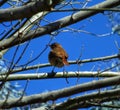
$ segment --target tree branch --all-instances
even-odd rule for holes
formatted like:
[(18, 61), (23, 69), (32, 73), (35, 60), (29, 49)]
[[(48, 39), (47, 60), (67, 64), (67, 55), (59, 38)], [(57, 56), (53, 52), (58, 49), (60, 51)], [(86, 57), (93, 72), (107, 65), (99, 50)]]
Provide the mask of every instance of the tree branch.
[[(31, 80), (46, 79), (61, 78), (67, 78), (65, 77), (70, 78), (77, 78), (81, 77), (79, 78), (86, 77), (97, 77), (95, 76), (100, 77), (107, 77), (120, 76), (120, 72), (109, 72), (111, 71), (101, 73), (100, 75), (99, 72), (97, 72), (93, 71), (95, 72), (84, 71), (86, 72), (82, 71), (81, 72), (75, 71), (74, 72), (70, 71), (72, 72), (67, 72), (66, 74), (62, 72), (52, 73), (36, 73), (38, 74), (33, 73), (19, 74), (13, 74), (8, 76), (7, 81), (22, 80), (29, 80), (27, 79)], [(1, 73), (0, 77), (0, 81), (4, 81), (4, 79), (6, 76), (7, 75), (2, 75)]]
[[(116, 98), (118, 98), (118, 95), (120, 98), (120, 88), (117, 89), (104, 91), (92, 93), (81, 96), (75, 98), (71, 98), (68, 100), (62, 103), (60, 103), (55, 106), (55, 110), (60, 110), (64, 108), (65, 110), (69, 110), (73, 108), (84, 108), (85, 106), (89, 107), (94, 105), (90, 103), (94, 102), (99, 103), (100, 106), (100, 102), (101, 103), (105, 101), (109, 101), (112, 100)], [(113, 107), (112, 105), (111, 109)], [(70, 105), (72, 106), (69, 106)]]
[[(33, 39), (41, 36), (46, 34), (50, 34), (52, 32), (64, 27), (75, 23), (83, 20), (98, 13), (102, 12), (104, 11), (99, 11), (93, 10), (91, 11), (80, 11), (76, 13), (71, 15), (58, 20), (59, 21), (54, 22), (39, 28), (36, 30), (34, 30), (30, 31), (27, 35), (23, 35), (25, 36), (21, 38), (18, 38), (18, 35), (12, 37), (8, 39), (4, 39), (6, 40), (0, 42), (0, 50), (2, 50), (8, 48), (9, 48), (18, 44), (21, 43), (25, 42), (31, 39), (32, 37)], [(106, 1), (105, 1), (94, 6), (90, 7), (91, 8), (112, 8), (119, 5), (120, 1), (118, 0), (112, 1), (114, 0), (108, 0)], [(35, 10), (39, 10), (41, 9), (37, 9)], [(28, 15), (30, 14), (25, 14)], [(33, 9), (32, 11), (34, 11)]]
[[(65, 88), (58, 90), (52, 91), (48, 93), (39, 94), (28, 96), (24, 96), (20, 101), (19, 98), (17, 98), (5, 100), (0, 101), (0, 108), (9, 108), (13, 107), (22, 106), (29, 104), (38, 103), (39, 101), (39, 103), (51, 100), (55, 100), (59, 98), (67, 97), (75, 94), (83, 92), (97, 89), (109, 86), (117, 85), (120, 84), (120, 76), (117, 76), (115, 77), (102, 79), (97, 81), (94, 81), (82, 84), (76, 85), (71, 87)], [(116, 94), (118, 95), (120, 95), (120, 92), (118, 92), (115, 94), (113, 95), (115, 96)]]
[(39, 12), (46, 11), (50, 11), (51, 7), (52, 8), (60, 2), (60, 0), (53, 1), (53, 3), (49, 5), (47, 2), (48, 1), (40, 0), (36, 0), (35, 2), (31, 2), (23, 6), (19, 7), (10, 8), (6, 9), (1, 9), (0, 12), (0, 22), (2, 22), (14, 20), (26, 18), (29, 18), (33, 16), (33, 15), (38, 13)]
[(78, 11), (92, 11), (90, 10), (94, 11), (92, 10), (97, 11), (109, 11), (120, 12), (120, 9), (118, 8), (74, 8), (72, 9), (62, 9), (56, 10), (58, 9), (50, 11), (53, 12), (59, 12), (57, 13), (62, 12), (72, 12), (75, 11), (73, 12)]
[[(78, 61), (69, 61), (69, 64), (81, 64), (86, 63), (99, 61), (103, 61), (112, 59), (116, 58), (120, 58), (120, 54), (114, 54), (116, 55), (107, 56), (95, 58), (86, 59)], [(47, 67), (52, 66), (48, 63), (44, 63), (46, 64), (39, 64), (31, 66), (23, 67), (18, 68), (13, 70), (12, 73), (20, 72), (21, 71), (30, 70), (34, 69)]]

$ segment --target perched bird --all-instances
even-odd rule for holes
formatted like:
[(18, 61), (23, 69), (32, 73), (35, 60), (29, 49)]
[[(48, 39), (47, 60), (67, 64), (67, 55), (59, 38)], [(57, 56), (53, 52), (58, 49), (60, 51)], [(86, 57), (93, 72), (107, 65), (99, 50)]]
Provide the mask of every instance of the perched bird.
[(57, 43), (54, 43), (48, 46), (52, 47), (51, 48), (51, 50), (48, 56), (49, 61), (52, 66), (59, 67), (59, 68), (64, 66), (65, 65), (69, 65), (69, 63), (67, 61), (68, 55), (64, 49), (63, 49), (61, 45)]

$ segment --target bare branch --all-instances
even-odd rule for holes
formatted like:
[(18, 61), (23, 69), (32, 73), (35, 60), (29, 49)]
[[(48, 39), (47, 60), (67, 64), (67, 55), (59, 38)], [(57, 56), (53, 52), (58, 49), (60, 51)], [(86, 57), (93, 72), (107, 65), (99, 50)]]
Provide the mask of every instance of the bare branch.
[[(108, 56), (95, 58), (87, 59), (82, 60), (78, 61), (69, 61), (69, 64), (79, 64), (77, 63), (81, 64), (86, 63), (99, 61), (103, 61), (112, 59), (116, 58), (120, 58), (120, 55), (119, 54), (115, 54), (115, 55)], [(13, 70), (12, 73), (14, 73), (22, 71), (34, 69), (47, 67), (52, 66), (48, 63), (44, 63), (46, 64), (39, 64), (31, 66), (23, 67), (18, 68)]]
[[(76, 85), (71, 87), (58, 90), (52, 91), (48, 93), (39, 94), (28, 96), (24, 96), (20, 101), (19, 98), (11, 99), (10, 99), (5, 102), (4, 100), (2, 101), (0, 101), (0, 108), (9, 108), (13, 107), (22, 106), (33, 103), (49, 101), (50, 100), (55, 100), (59, 98), (67, 97), (78, 93), (84, 92), (90, 90), (94, 90), (96, 89), (105, 87), (110, 86), (116, 85), (120, 84), (120, 76), (117, 76), (115, 77), (102, 79), (97, 81), (94, 81), (82, 84)], [(117, 95), (120, 95), (120, 92), (117, 91)], [(114, 96), (116, 95), (115, 93)], [(4, 107), (3, 105), (4, 103)]]
[[(59, 21), (54, 22), (42, 27), (38, 28), (37, 30), (31, 31), (26, 35), (23, 36), (25, 37), (19, 38), (18, 39), (18, 35), (14, 36), (10, 38), (0, 42), (0, 50), (1, 50), (12, 47), (13, 46), (19, 44), (17, 43), (22, 43), (27, 41), (32, 38), (36, 38), (46, 34), (50, 34), (52, 32), (64, 27), (75, 23), (79, 21), (83, 21), (82, 20), (94, 15), (98, 13), (102, 12), (104, 11), (98, 11), (92, 10), (94, 11), (80, 11), (74, 14), (73, 13), (71, 17), (71, 15), (58, 20)], [(120, 1), (118, 0), (112, 1), (114, 0), (108, 0), (104, 2), (103, 2), (89, 8), (112, 8), (116, 6), (118, 6)], [(30, 14), (25, 14), (28, 15)]]
[[(86, 63), (99, 61), (110, 60), (110, 59), (119, 58), (120, 56), (120, 54), (116, 54), (114, 55), (108, 56), (95, 58), (87, 59), (79, 61), (77, 62), (80, 63)], [(76, 61), (70, 61), (70, 64), (76, 64)]]
[(0, 22), (10, 21), (13, 20), (27, 18), (34, 16), (32, 15), (39, 13), (37, 12), (47, 11), (51, 11), (49, 10), (60, 2), (60, 0), (55, 0), (57, 1), (53, 2), (53, 4), (49, 6), (50, 5), (45, 2), (46, 1), (39, 0), (38, 1), (32, 2), (29, 3), (23, 6), (19, 7), (10, 8), (6, 9), (1, 9), (0, 12)]
[[(79, 71), (73, 71), (75, 72), (69, 71), (71, 72), (67, 72), (66, 74), (62, 72), (52, 73), (36, 73), (38, 74), (33, 73), (21, 74), (14, 74), (10, 75), (7, 77), (7, 81), (22, 80), (29, 80), (27, 79), (31, 80), (46, 79), (61, 78), (67, 78), (65, 77), (69, 78), (73, 78), (82, 77), (80, 78), (85, 77), (93, 77), (97, 76), (102, 77), (107, 77), (120, 76), (120, 72), (109, 72), (111, 71), (104, 72), (100, 74), (99, 73), (95, 71), (91, 72), (87, 71), (81, 71), (77, 72)], [(6, 76), (7, 75), (0, 75), (0, 81), (3, 81)]]
[(94, 11), (92, 10), (97, 11), (111, 11), (120, 12), (120, 9), (118, 8), (80, 8), (76, 9), (78, 8), (74, 8), (72, 9), (64, 9), (56, 10), (58, 9), (50, 11), (53, 12), (63, 12), (76, 11)]
[[(103, 102), (104, 101), (108, 101), (106, 100), (110, 101), (110, 98), (112, 100), (114, 98), (118, 98), (118, 95), (120, 97), (119, 91), (120, 93), (120, 88), (117, 89), (104, 91), (101, 91), (99, 94), (98, 92), (92, 93), (85, 95), (74, 98), (70, 98), (70, 99), (62, 103), (57, 104), (55, 107), (56, 110), (60, 110), (64, 108), (65, 110), (69, 110), (73, 108), (75, 108), (76, 105), (77, 107), (78, 108), (82, 108), (86, 106), (93, 106), (92, 102), (96, 102), (97, 104)], [(108, 106), (112, 108), (114, 106)], [(69, 106), (70, 105), (72, 106)]]

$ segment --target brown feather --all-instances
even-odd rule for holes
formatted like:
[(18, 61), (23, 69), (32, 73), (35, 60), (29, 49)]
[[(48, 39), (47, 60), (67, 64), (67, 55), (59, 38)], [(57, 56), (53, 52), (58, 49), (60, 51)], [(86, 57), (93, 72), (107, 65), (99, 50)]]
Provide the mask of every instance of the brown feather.
[(68, 55), (64, 49), (63, 49), (61, 45), (57, 43), (53, 43), (51, 46), (50, 44), (51, 50), (48, 56), (49, 61), (51, 65), (58, 67), (63, 67), (65, 65), (69, 65), (68, 61), (67, 63)]

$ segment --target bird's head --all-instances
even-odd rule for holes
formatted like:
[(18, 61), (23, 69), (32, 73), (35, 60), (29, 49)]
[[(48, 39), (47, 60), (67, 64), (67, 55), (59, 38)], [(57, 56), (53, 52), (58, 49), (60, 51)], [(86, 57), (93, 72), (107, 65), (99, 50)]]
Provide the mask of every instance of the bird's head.
[(50, 44), (52, 45), (48, 45), (52, 48), (50, 49), (54, 49), (62, 46), (60, 44), (55, 42), (55, 43)]

